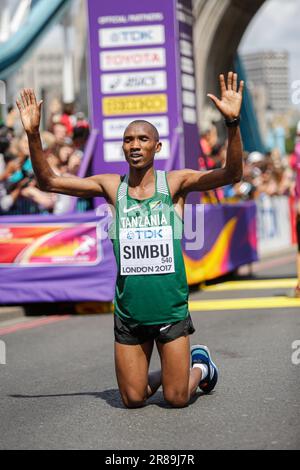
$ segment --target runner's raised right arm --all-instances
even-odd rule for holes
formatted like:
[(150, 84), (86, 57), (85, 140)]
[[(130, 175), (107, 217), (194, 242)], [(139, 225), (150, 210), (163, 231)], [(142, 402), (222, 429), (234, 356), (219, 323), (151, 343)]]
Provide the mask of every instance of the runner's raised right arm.
[(80, 197), (97, 197), (102, 196), (113, 202), (120, 179), (120, 175), (97, 175), (85, 178), (73, 176), (59, 176), (54, 173), (44, 155), (39, 130), (42, 101), (37, 103), (34, 91), (31, 89), (23, 89), (20, 94), (20, 98), (16, 101), (20, 114), (23, 126), (28, 138), (31, 159), (35, 175), (40, 189), (44, 191), (59, 193)]

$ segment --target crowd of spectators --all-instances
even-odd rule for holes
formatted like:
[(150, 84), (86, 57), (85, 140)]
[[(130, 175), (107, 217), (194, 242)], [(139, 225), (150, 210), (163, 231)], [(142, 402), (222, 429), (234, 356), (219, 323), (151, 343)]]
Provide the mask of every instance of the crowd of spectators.
[[(243, 177), (241, 182), (223, 187), (216, 190), (207, 192), (202, 199), (213, 202), (236, 202), (257, 199), (265, 195), (270, 196), (290, 196), (294, 195), (295, 183), (295, 168), (294, 155), (281, 155), (278, 149), (273, 149), (271, 152), (263, 153), (256, 151), (243, 153), (244, 166)], [(201, 135), (201, 144), (202, 154), (198, 161), (199, 169), (209, 169), (222, 168), (226, 163), (227, 141), (219, 145), (216, 127), (213, 126)]]
[[(0, 215), (33, 214), (62, 214), (69, 211), (72, 203), (72, 197), (43, 192), (39, 189), (34, 175), (29, 153), (27, 135), (21, 131), (18, 109), (10, 105), (5, 121), (0, 123)], [(53, 100), (50, 107), (50, 116), (45, 130), (41, 132), (41, 137), (44, 154), (54, 172), (61, 175), (77, 175), (82, 160), (84, 147), (89, 135), (89, 125), (83, 113), (79, 112), (75, 113), (72, 104), (63, 105), (57, 100)], [(91, 208), (91, 201), (79, 201), (80, 210), (85, 210)]]
[[(20, 122), (17, 109), (11, 106), (8, 110), (6, 121), (0, 124), (0, 215), (33, 214), (63, 214), (70, 210), (72, 197), (43, 192), (39, 189), (34, 175), (29, 154), (29, 148), (26, 134), (20, 132)], [(201, 194), (202, 202), (214, 203), (219, 202), (236, 202), (256, 199), (265, 195), (271, 196), (282, 195), (288, 196), (293, 195), (295, 186), (295, 160), (294, 155), (281, 155), (278, 149), (263, 154), (257, 151), (249, 153), (244, 152), (244, 174), (241, 182)], [(89, 133), (89, 124), (83, 113), (79, 112), (75, 113), (72, 105), (63, 105), (57, 100), (53, 100), (50, 107), (50, 117), (45, 131), (40, 132), (45, 156), (55, 173), (62, 175), (77, 175), (80, 167), (84, 149)], [(198, 161), (199, 170), (222, 168), (226, 162), (227, 142), (220, 144), (216, 128), (213, 124), (201, 137), (201, 155)], [(78, 210), (86, 210), (92, 207), (91, 201), (79, 200), (77, 206)]]

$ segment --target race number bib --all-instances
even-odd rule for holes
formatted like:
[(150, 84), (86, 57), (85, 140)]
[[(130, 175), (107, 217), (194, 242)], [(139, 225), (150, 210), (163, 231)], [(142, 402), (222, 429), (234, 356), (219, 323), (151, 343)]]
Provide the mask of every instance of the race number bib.
[(173, 246), (173, 232), (171, 226), (140, 228), (120, 228), (120, 263), (121, 275), (162, 274), (171, 273), (175, 272)]

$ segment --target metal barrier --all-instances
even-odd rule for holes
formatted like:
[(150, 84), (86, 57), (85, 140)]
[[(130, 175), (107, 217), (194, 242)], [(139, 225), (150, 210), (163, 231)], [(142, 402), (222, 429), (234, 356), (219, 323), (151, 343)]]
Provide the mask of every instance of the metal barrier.
[(289, 197), (285, 196), (274, 196), (262, 195), (256, 200), (257, 214), (257, 222), (258, 250), (259, 254), (272, 252), (281, 249), (288, 248), (293, 244), (291, 215)]
[[(29, 199), (20, 197), (9, 211), (5, 212), (0, 211), (0, 216), (21, 215), (33, 215), (38, 214), (43, 215), (51, 214), (51, 212), (46, 209), (41, 209), (39, 205)], [(76, 212), (82, 213), (93, 209), (93, 204), (92, 199), (86, 199), (78, 198), (74, 210)]]
[(49, 212), (45, 210), (41, 210), (39, 206), (35, 203), (27, 198), (19, 197), (16, 202), (11, 208), (9, 211), (5, 212), (0, 212), (0, 215), (21, 215), (30, 214), (28, 215), (37, 214), (44, 214)]

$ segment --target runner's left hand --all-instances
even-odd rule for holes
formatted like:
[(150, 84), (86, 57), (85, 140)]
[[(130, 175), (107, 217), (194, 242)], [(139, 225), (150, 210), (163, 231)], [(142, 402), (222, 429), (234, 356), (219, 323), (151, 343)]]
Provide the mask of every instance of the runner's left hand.
[(227, 87), (226, 85), (224, 76), (222, 73), (219, 77), (221, 92), (221, 100), (215, 96), (211, 94), (206, 95), (215, 103), (215, 105), (217, 108), (223, 115), (226, 119), (231, 120), (235, 118), (239, 117), (241, 109), (242, 101), (242, 97), (244, 86), (244, 81), (240, 81), (239, 90), (237, 80), (238, 78), (236, 73), (230, 72), (229, 71), (227, 79)]

